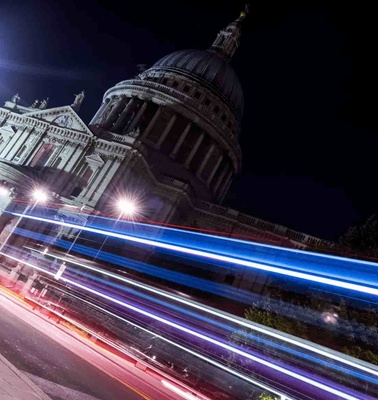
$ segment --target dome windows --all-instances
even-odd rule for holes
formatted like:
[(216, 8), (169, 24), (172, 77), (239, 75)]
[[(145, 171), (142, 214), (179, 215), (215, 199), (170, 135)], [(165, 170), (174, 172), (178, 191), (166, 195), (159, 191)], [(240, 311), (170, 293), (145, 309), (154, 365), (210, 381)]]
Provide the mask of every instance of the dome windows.
[(191, 85), (185, 84), (183, 88), (183, 92), (188, 93), (189, 92), (191, 87), (189, 86)]

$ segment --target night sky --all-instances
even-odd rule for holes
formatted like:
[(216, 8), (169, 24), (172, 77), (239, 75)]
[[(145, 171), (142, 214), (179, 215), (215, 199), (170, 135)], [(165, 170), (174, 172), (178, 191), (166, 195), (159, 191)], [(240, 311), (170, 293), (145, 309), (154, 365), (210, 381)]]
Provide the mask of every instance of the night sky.
[[(232, 63), (244, 88), (245, 112), (240, 140), (244, 157), (242, 174), (236, 178), (224, 203), (246, 213), (317, 236), (334, 240), (350, 225), (358, 223), (376, 211), (378, 203), (377, 177), (377, 82), (378, 64), (376, 60), (378, 29), (374, 7), (356, 2), (349, 6), (347, 2), (279, 1), (253, 1), (250, 15), (245, 24), (241, 45)], [(211, 45), (218, 31), (235, 19), (243, 8), (243, 1), (95, 1), (0, 0), (0, 102), (5, 101), (18, 91), (25, 106), (37, 99), (50, 98), (49, 107), (71, 104), (75, 94), (85, 89), (86, 97), (80, 114), (87, 124), (100, 105), (104, 92), (119, 81), (133, 77), (138, 71), (137, 64), (151, 65), (167, 53), (184, 48), (206, 48)]]

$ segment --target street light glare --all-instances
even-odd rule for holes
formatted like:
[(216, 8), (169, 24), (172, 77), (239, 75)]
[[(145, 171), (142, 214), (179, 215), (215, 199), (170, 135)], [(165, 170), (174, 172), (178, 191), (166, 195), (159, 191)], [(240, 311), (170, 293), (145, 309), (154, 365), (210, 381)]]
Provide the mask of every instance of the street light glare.
[(2, 186), (0, 186), (0, 197), (5, 197), (9, 195), (9, 190), (6, 188)]
[(42, 203), (47, 201), (48, 197), (48, 195), (44, 191), (40, 189), (37, 189), (33, 191), (32, 196), (35, 200), (37, 202), (42, 202)]
[(118, 201), (118, 208), (120, 209), (121, 213), (128, 216), (132, 216), (134, 215), (136, 211), (136, 207), (134, 203), (131, 201), (126, 199), (122, 199)]

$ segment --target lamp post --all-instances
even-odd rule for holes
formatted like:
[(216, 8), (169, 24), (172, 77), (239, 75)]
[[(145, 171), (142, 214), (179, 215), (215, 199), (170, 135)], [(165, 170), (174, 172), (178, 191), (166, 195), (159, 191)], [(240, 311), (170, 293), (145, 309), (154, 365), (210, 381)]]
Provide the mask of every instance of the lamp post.
[[(9, 233), (3, 242), (0, 247), (0, 252), (2, 252), (5, 246), (8, 242), (10, 238), (22, 220), (24, 215), (30, 210), (34, 210), (32, 209), (39, 203), (43, 203), (47, 201), (48, 197), (47, 193), (42, 189), (35, 189), (32, 193), (32, 197), (34, 200), (34, 202), (27, 205), (22, 214), (18, 219)], [(4, 193), (4, 188), (3, 188), (0, 193)]]
[[(87, 218), (84, 223), (82, 228), (79, 230), (71, 244), (66, 253), (66, 255), (68, 255), (75, 244), (82, 231), (83, 228), (83, 226), (84, 228), (87, 222)], [(63, 262), (56, 273), (54, 277), (57, 280), (59, 280), (63, 274), (67, 266), (65, 261), (63, 261)], [(84, 203), (80, 209), (79, 215), (85, 209), (85, 205)]]
[[(117, 203), (117, 207), (120, 212), (118, 217), (115, 222), (112, 229), (114, 229), (116, 226), (119, 220), (124, 216), (131, 218), (134, 216), (137, 211), (137, 208), (134, 202), (126, 198), (120, 198)], [(93, 259), (94, 262), (103, 248), (109, 236), (107, 235), (101, 246)]]

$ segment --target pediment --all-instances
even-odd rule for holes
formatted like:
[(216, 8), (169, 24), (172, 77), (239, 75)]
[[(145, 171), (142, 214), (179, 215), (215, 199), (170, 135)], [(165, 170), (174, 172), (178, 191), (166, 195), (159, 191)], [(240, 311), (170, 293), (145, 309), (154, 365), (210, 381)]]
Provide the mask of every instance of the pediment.
[(85, 158), (89, 165), (91, 165), (91, 164), (96, 166), (100, 166), (104, 164), (105, 162), (100, 155), (96, 154), (92, 154), (85, 157)]
[(49, 109), (41, 110), (34, 110), (23, 115), (26, 116), (40, 119), (51, 124), (72, 130), (79, 131), (90, 136), (94, 136), (87, 126), (78, 115), (72, 108), (71, 106), (63, 106)]

